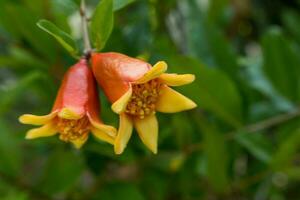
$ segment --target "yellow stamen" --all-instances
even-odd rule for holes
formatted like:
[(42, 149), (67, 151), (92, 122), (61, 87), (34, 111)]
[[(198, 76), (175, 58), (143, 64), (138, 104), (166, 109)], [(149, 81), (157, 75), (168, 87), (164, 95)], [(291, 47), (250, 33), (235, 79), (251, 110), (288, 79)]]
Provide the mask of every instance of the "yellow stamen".
[(142, 119), (151, 114), (155, 112), (155, 105), (158, 99), (158, 96), (162, 83), (159, 82), (158, 79), (154, 79), (142, 84), (136, 84), (132, 85), (132, 95), (127, 105), (126, 109), (126, 113), (139, 118)]
[(80, 119), (76, 120), (71, 120), (67, 119), (57, 118), (57, 127), (58, 131), (60, 134), (59, 139), (66, 142), (74, 141), (79, 139), (83, 139), (87, 138), (85, 136), (89, 133), (90, 129), (90, 123), (87, 117), (85, 116)]

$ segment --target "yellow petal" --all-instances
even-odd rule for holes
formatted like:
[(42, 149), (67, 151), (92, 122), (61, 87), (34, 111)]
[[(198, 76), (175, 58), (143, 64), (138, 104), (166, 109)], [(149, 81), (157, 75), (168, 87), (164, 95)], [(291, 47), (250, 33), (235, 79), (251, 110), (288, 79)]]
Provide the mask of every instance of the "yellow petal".
[(165, 73), (161, 75), (160, 74), (159, 80), (160, 78), (161, 82), (169, 86), (178, 86), (185, 85), (191, 83), (195, 80), (195, 76), (192, 74), (184, 74), (180, 75), (176, 74), (169, 74)]
[(63, 108), (58, 114), (59, 117), (65, 119), (73, 120), (77, 120), (83, 117), (82, 116), (82, 115), (77, 113), (70, 108)]
[(80, 149), (83, 145), (84, 144), (85, 144), (88, 138), (87, 134), (86, 136), (85, 136), (82, 138), (80, 138), (76, 140), (71, 141), (76, 149)]
[(143, 143), (155, 154), (157, 153), (158, 127), (158, 123), (155, 115), (151, 115), (143, 119), (134, 119), (134, 125)]
[(114, 138), (110, 136), (104, 132), (96, 128), (92, 128), (91, 131), (93, 135), (97, 138), (101, 140), (109, 143), (113, 145), (114, 145)]
[(132, 134), (133, 126), (133, 124), (131, 119), (128, 115), (124, 114), (121, 114), (120, 117), (120, 123), (118, 133), (116, 139), (115, 138), (114, 150), (116, 154), (120, 154), (123, 153), (124, 149), (125, 149), (130, 138)]
[(160, 61), (157, 63), (142, 77), (133, 83), (138, 84), (140, 84), (145, 83), (160, 76), (162, 74), (167, 70), (167, 65), (164, 61)]
[(114, 138), (114, 136), (115, 138), (117, 134), (117, 130), (112, 126), (107, 125), (97, 122), (93, 120), (90, 120), (91, 123), (93, 127), (99, 130), (100, 131), (105, 133), (110, 136)]
[(47, 115), (40, 116), (28, 114), (25, 114), (19, 117), (19, 121), (24, 124), (41, 125), (43, 125), (47, 123), (54, 118), (57, 114), (57, 112), (53, 112)]
[(182, 111), (191, 109), (196, 107), (197, 106), (193, 101), (179, 93), (172, 89), (166, 86), (164, 86), (161, 91), (161, 94), (156, 105), (156, 110), (160, 112), (169, 113), (179, 112)]
[(45, 137), (52, 136), (58, 133), (57, 132), (55, 125), (52, 123), (48, 123), (50, 124), (47, 124), (39, 128), (32, 129), (28, 131), (26, 135), (26, 139), (32, 139), (41, 137)]
[(112, 109), (115, 113), (119, 114), (125, 111), (127, 105), (129, 100), (130, 100), (132, 93), (132, 88), (130, 87), (128, 91), (120, 98), (115, 102), (113, 103), (111, 109), (112, 107)]

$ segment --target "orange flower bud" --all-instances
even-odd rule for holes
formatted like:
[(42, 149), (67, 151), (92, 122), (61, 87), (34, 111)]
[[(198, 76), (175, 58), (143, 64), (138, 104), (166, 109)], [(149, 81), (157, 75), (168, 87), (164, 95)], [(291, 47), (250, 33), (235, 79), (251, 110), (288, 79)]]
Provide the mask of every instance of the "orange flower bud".
[(152, 67), (150, 64), (138, 59), (132, 58), (122, 54), (116, 53), (94, 53), (92, 56), (92, 69), (97, 81), (112, 104), (112, 110), (120, 115), (120, 125), (114, 146), (116, 154), (121, 154), (124, 150), (132, 133), (133, 126), (136, 128), (139, 135), (144, 144), (153, 152), (157, 152), (158, 125), (155, 113), (156, 111), (170, 113), (196, 108), (196, 104), (192, 101), (169, 87), (170, 86), (178, 86), (188, 84), (194, 81), (195, 77), (191, 74), (180, 75), (176, 74), (168, 74), (164, 72), (167, 70), (167, 63), (160, 61)]
[(89, 68), (85, 59), (81, 59), (78, 63), (71, 67), (67, 72), (64, 77), (51, 113), (44, 116), (38, 116), (26, 114), (21, 116), (19, 119), (22, 124), (44, 125), (42, 127), (29, 130), (26, 136), (27, 139), (32, 139), (40, 137), (52, 136), (58, 133), (60, 139), (66, 142), (72, 142), (78, 149), (87, 141), (89, 132), (91, 132), (98, 138), (109, 143), (113, 144), (116, 131), (113, 127), (105, 125), (99, 117), (99, 101), (98, 94), (94, 78), (92, 72)]

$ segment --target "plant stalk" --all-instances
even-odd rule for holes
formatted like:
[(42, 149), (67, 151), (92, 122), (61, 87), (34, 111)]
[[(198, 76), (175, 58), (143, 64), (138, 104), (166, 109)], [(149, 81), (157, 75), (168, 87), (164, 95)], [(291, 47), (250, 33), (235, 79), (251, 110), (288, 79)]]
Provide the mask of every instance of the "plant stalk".
[(89, 36), (88, 25), (88, 19), (86, 15), (86, 7), (85, 0), (81, 0), (80, 11), (81, 18), (82, 22), (82, 29), (84, 45), (84, 53), (85, 57), (89, 58), (92, 51), (92, 49)]

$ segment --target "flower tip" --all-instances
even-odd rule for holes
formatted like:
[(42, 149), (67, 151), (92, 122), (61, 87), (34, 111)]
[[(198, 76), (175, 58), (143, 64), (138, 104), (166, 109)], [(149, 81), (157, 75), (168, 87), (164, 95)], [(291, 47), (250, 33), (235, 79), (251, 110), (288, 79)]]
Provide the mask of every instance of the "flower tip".
[(116, 137), (117, 133), (117, 129), (116, 128), (112, 126), (108, 126), (107, 133), (108, 135), (114, 138)]
[(76, 149), (80, 149), (85, 143), (87, 141), (88, 137), (84, 137), (86, 138), (82, 138), (72, 141), (73, 145)]
[(157, 142), (150, 142), (152, 143), (147, 143), (146, 145), (150, 151), (154, 154), (157, 154), (158, 150), (157, 146)]
[(34, 139), (35, 138), (32, 134), (28, 133), (27, 133), (25, 137), (25, 139), (30, 140), (30, 139)]
[(114, 112), (118, 114), (119, 114), (125, 111), (127, 105), (129, 100), (130, 100), (132, 93), (132, 88), (130, 87), (126, 93), (122, 96), (115, 102), (113, 103), (111, 107)]
[(156, 155), (158, 151), (156, 146), (156, 148), (155, 149), (151, 149), (152, 153)]
[(76, 148), (75, 149), (79, 150), (82, 146), (82, 144), (74, 144), (72, 145)]
[(152, 67), (157, 67), (162, 71), (166, 71), (168, 67), (167, 63), (164, 61), (159, 61)]
[(190, 109), (193, 109), (197, 107), (197, 104), (193, 101), (191, 99), (191, 104)]
[(187, 77), (186, 77), (189, 83), (190, 83), (194, 82), (196, 78), (194, 74), (187, 74)]
[(22, 115), (18, 118), (18, 120), (19, 122), (23, 124), (26, 124), (26, 117), (27, 119), (26, 114)]
[(79, 119), (83, 116), (81, 115), (69, 108), (63, 108), (58, 114), (59, 117), (64, 119), (75, 120)]
[(140, 78), (133, 83), (138, 84), (142, 84), (147, 82), (158, 77), (164, 73), (167, 69), (168, 68), (167, 63), (163, 61), (160, 61), (158, 62), (147, 72)]
[(124, 151), (125, 147), (121, 147), (121, 146), (115, 144), (114, 147), (114, 151), (116, 155), (121, 155)]

